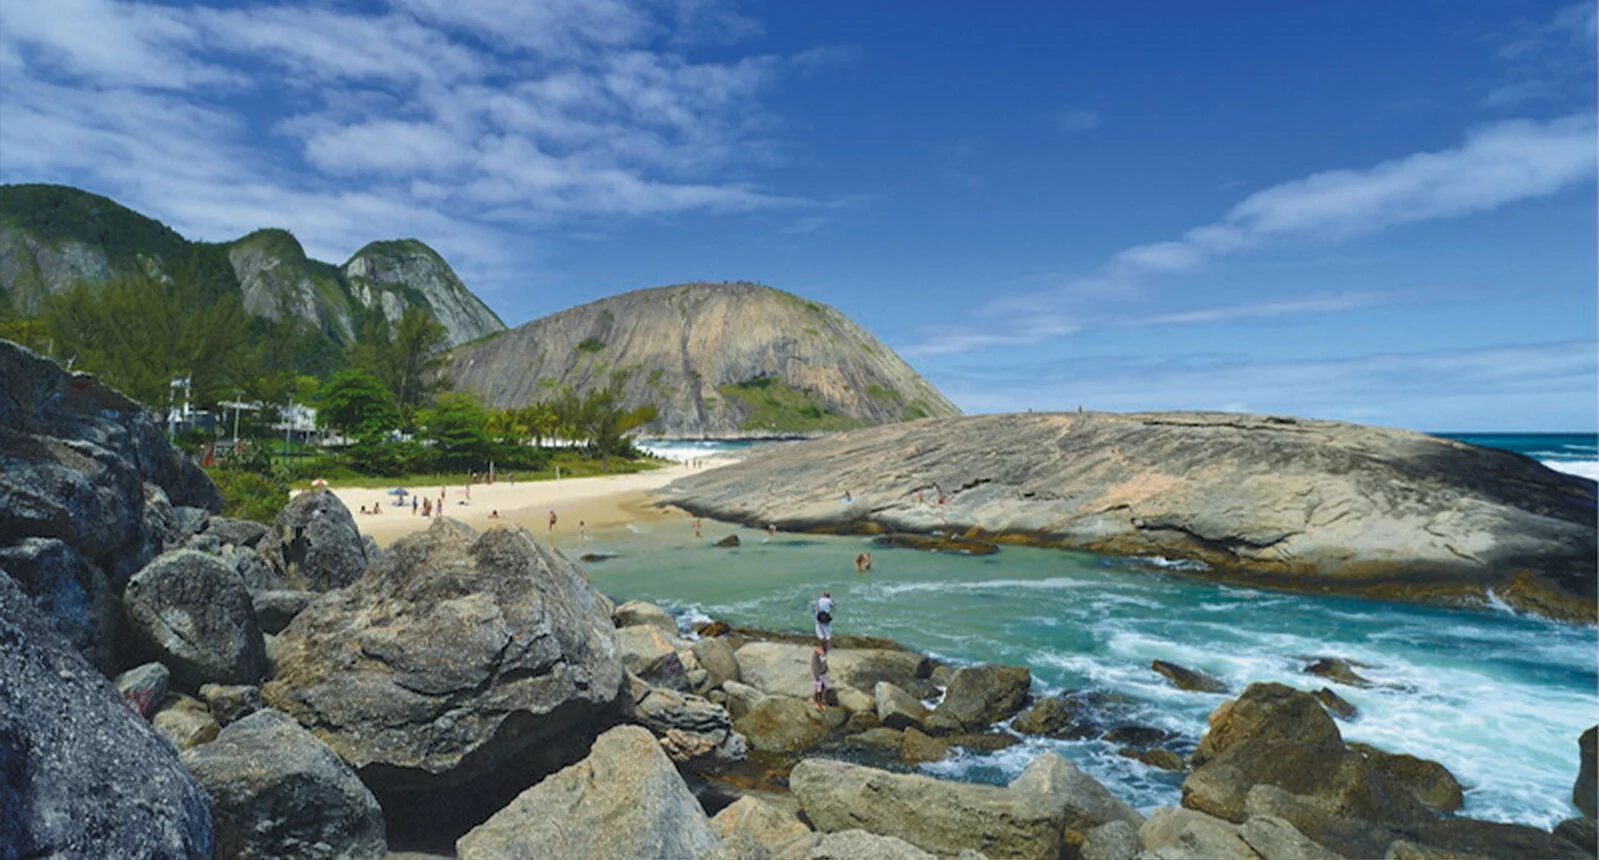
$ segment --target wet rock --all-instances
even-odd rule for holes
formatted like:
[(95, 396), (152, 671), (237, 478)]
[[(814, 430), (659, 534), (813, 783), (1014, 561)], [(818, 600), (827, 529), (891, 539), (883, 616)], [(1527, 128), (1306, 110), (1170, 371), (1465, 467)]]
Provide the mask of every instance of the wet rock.
[(1318, 659), (1305, 667), (1303, 671), (1308, 674), (1324, 678), (1348, 686), (1363, 688), (1373, 686), (1370, 681), (1357, 673), (1349, 662), (1339, 658), (1327, 657)]
[(797, 752), (814, 746), (826, 736), (829, 730), (824, 714), (808, 701), (781, 695), (770, 695), (763, 698), (741, 717), (734, 719), (734, 729), (746, 738), (751, 748), (766, 752)]
[(925, 762), (940, 761), (947, 757), (949, 753), (948, 748), (944, 743), (927, 735), (913, 727), (908, 727), (902, 732), (898, 749), (899, 757), (904, 764), (915, 765)]
[(235, 573), (215, 557), (191, 550), (175, 550), (154, 560), (130, 580), (124, 592), (124, 603), (135, 638), (171, 670), (174, 687), (193, 692), (206, 683), (252, 684), (261, 681), (267, 670), (265, 647), (247, 589)]
[(693, 628), (696, 634), (705, 638), (719, 637), (727, 635), (731, 629), (730, 625), (725, 621), (719, 620), (712, 620), (707, 622), (697, 623)]
[(944, 698), (925, 722), (927, 726), (947, 731), (979, 729), (1017, 713), (1027, 702), (1031, 684), (1030, 670), (1026, 667), (1014, 666), (984, 665), (958, 669), (952, 674)]
[(1099, 739), (1109, 743), (1122, 744), (1140, 748), (1148, 748), (1157, 746), (1172, 736), (1168, 733), (1158, 728), (1145, 726), (1131, 725), (1124, 725), (1112, 728), (1101, 735)]
[(874, 691), (874, 707), (880, 723), (886, 727), (902, 730), (909, 727), (923, 725), (929, 713), (920, 701), (905, 691), (887, 682), (877, 682)]
[[(262, 687), (266, 703), (317, 729), (318, 737), (350, 764), (390, 810), (409, 803), (427, 814), (444, 817), (448, 803), (467, 804), (456, 810), (462, 820), (485, 812), (469, 806), (494, 800), (583, 755), (590, 739), (620, 715), (624, 678), (610, 618), (612, 606), (567, 559), (520, 529), (495, 529), (478, 536), (449, 520), (436, 520), (426, 531), (398, 539), (360, 581), (311, 604), (277, 637), (274, 679)], [(391, 829), (424, 816), (389, 815)]]
[[(847, 686), (871, 694), (879, 681), (886, 681), (918, 697), (936, 695), (936, 688), (917, 674), (930, 662), (924, 657), (910, 652), (885, 649), (862, 649), (835, 647), (829, 653), (829, 680), (834, 687)], [(809, 698), (814, 686), (809, 664), (813, 646), (772, 642), (751, 642), (735, 651), (742, 681), (767, 693)]]
[(1311, 693), (1332, 714), (1336, 717), (1347, 720), (1356, 718), (1358, 712), (1356, 707), (1328, 688), (1324, 687)]
[(1427, 847), (1463, 854), (1468, 853), (1494, 858), (1529, 857), (1574, 860), (1593, 857), (1591, 851), (1582, 849), (1551, 833), (1535, 827), (1463, 818), (1444, 818), (1432, 823), (1421, 831), (1418, 842)]
[(220, 727), (204, 702), (179, 693), (171, 693), (150, 720), (152, 727), (181, 751), (211, 742), (217, 737)]
[(178, 761), (177, 754), (122, 699), (113, 685), (64, 637), (10, 577), (0, 573), (0, 787), (0, 851), (10, 856), (211, 858), (213, 845), (208, 798)]
[(314, 601), (318, 595), (313, 592), (296, 590), (254, 590), (250, 592), (251, 603), (259, 625), (265, 634), (276, 634), (282, 632), (296, 616)]
[(888, 548), (906, 548), (924, 551), (976, 556), (992, 555), (999, 551), (999, 547), (992, 542), (974, 539), (941, 535), (890, 534), (874, 537), (871, 542), (876, 546)]
[(1023, 740), (1005, 730), (985, 733), (957, 733), (940, 736), (940, 740), (949, 746), (980, 752), (994, 752), (1020, 744)]
[(1084, 716), (1079, 707), (1063, 694), (1039, 699), (1012, 720), (1011, 727), (1014, 731), (1051, 737), (1073, 739), (1091, 737), (1098, 733), (1098, 729)]
[(1218, 693), (1227, 691), (1225, 683), (1210, 675), (1161, 660), (1153, 660), (1150, 669), (1165, 677), (1181, 690), (1199, 692)]
[(1142, 750), (1129, 747), (1125, 747), (1117, 750), (1118, 754), (1124, 757), (1139, 761), (1149, 766), (1169, 771), (1178, 772), (1184, 771), (1187, 767), (1182, 758), (1169, 750), (1161, 749), (1152, 749)]
[(1408, 788), (1415, 798), (1427, 807), (1442, 813), (1453, 813), (1463, 806), (1463, 791), (1459, 782), (1447, 768), (1437, 762), (1404, 754), (1391, 754), (1366, 744), (1350, 743), (1348, 747), (1364, 755), (1374, 772)]
[(165, 666), (157, 662), (150, 662), (124, 672), (116, 677), (114, 684), (120, 696), (142, 717), (150, 718), (167, 696), (170, 674)]
[(724, 537), (716, 541), (714, 546), (719, 547), (739, 547), (741, 542), (739, 538), (735, 533)]
[(1594, 818), (1584, 817), (1562, 820), (1553, 829), (1553, 834), (1570, 844), (1586, 850), (1591, 854), (1595, 853), (1596, 846), (1599, 846), (1599, 829)]
[(458, 840), (456, 847), (460, 860), (488, 860), (492, 858), (545, 856), (584, 860), (612, 860), (618, 858), (673, 860), (701, 856), (717, 848), (718, 842), (705, 814), (653, 736), (643, 728), (623, 725), (598, 736), (587, 758), (552, 775), (520, 794), (513, 802)]
[(382, 860), (387, 851), (382, 810), (374, 796), (332, 751), (289, 717), (275, 710), (262, 710), (230, 724), (211, 743), (183, 752), (182, 761), (212, 798), (217, 857), (257, 857), (338, 858)]
[(279, 512), (268, 532), (257, 544), (257, 550), (266, 563), (294, 588), (323, 592), (342, 588), (356, 582), (369, 565), (367, 547), (348, 509), (329, 489), (314, 489), (297, 495)]
[(208, 684), (201, 687), (199, 691), (200, 697), (206, 704), (209, 711), (220, 727), (225, 727), (251, 714), (258, 712), (265, 707), (259, 687), (252, 685), (228, 685)]
[(678, 632), (676, 621), (667, 611), (658, 606), (642, 601), (635, 600), (620, 604), (613, 614), (613, 620), (619, 629), (642, 625), (652, 626), (662, 630), (675, 638)]
[(1592, 819), (1596, 817), (1596, 759), (1599, 759), (1599, 726), (1594, 726), (1583, 732), (1579, 739), (1580, 768), (1578, 777), (1575, 781), (1571, 797), (1572, 803), (1588, 818)]
[(875, 834), (859, 828), (832, 833), (825, 833), (816, 837), (814, 844), (805, 856), (806, 860), (937, 860), (935, 856), (897, 837)]

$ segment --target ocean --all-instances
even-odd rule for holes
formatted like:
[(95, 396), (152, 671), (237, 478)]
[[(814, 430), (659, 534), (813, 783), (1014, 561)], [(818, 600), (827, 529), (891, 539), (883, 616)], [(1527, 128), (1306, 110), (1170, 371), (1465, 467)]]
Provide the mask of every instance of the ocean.
[[(885, 636), (957, 666), (991, 662), (1029, 666), (1037, 695), (1073, 690), (1097, 692), (1112, 703), (1116, 723), (1157, 727), (1177, 736), (1168, 748), (1186, 754), (1203, 733), (1209, 712), (1253, 681), (1277, 681), (1310, 691), (1328, 685), (1360, 710), (1355, 720), (1339, 723), (1346, 739), (1440, 761), (1466, 786), (1464, 815), (1548, 827), (1577, 813), (1568, 800), (1578, 769), (1577, 738), (1599, 715), (1599, 631), (1517, 615), (1503, 607), (1467, 611), (1351, 598), (1280, 593), (1205, 582), (1201, 570), (1180, 575), (1159, 562), (1119, 560), (1082, 553), (1008, 546), (993, 556), (973, 558), (873, 548), (874, 570), (858, 575), (850, 564), (864, 539), (763, 533), (705, 520), (700, 541), (680, 516), (592, 533), (582, 551), (616, 553), (614, 558), (586, 566), (595, 585), (617, 600), (644, 599), (663, 605), (686, 619), (709, 617), (778, 630), (809, 630), (809, 607), (821, 589), (830, 589), (836, 602), (834, 632)], [(1004, 783), (1044, 749), (1062, 753), (1138, 809), (1178, 804), (1181, 777), (1120, 756), (1109, 742), (1032, 739), (999, 753), (969, 753), (920, 768), (930, 775), (972, 781)], [(1594, 434), (1449, 434), (1454, 439), (1517, 451), (1578, 475), (1599, 474), (1599, 447)], [(1227, 695), (1180, 692), (1148, 668), (1155, 658), (1204, 671), (1229, 683)], [(1302, 673), (1303, 666), (1323, 655), (1358, 662), (1371, 688), (1342, 687)], [(737, 549), (714, 549), (709, 543), (732, 532), (742, 539)], [(719, 452), (714, 443), (695, 443), (693, 457)]]

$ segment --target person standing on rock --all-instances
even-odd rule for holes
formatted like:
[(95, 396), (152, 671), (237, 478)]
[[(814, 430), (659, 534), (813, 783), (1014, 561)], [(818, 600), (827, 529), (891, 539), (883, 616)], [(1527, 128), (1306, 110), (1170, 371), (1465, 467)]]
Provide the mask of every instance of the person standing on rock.
[(818, 644), (811, 656), (811, 672), (813, 676), (813, 702), (818, 709), (826, 708), (826, 693), (828, 685), (828, 667), (827, 648), (822, 644)]
[(820, 649), (825, 653), (830, 647), (832, 613), (833, 603), (829, 591), (823, 590), (816, 604), (815, 615), (815, 630)]

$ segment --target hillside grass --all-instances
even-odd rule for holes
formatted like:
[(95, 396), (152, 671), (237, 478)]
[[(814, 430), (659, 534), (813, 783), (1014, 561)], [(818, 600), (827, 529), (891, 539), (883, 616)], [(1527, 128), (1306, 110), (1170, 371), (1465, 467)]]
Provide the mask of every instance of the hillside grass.
[(773, 377), (761, 377), (746, 382), (722, 385), (718, 389), (724, 398), (743, 405), (746, 415), (741, 428), (748, 431), (769, 430), (787, 432), (805, 432), (847, 430), (866, 426), (867, 422), (834, 412), (819, 400), (813, 393), (793, 387)]

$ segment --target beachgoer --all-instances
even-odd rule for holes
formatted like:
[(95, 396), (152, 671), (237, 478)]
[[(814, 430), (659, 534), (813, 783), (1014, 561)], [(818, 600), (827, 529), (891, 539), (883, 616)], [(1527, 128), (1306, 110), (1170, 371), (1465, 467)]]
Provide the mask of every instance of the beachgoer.
[(694, 521), (694, 535), (697, 540), (701, 537), (701, 525), (700, 521), (697, 517)]
[(553, 535), (555, 529), (558, 521), (557, 513), (552, 509), (549, 511), (548, 528), (549, 533)]
[(870, 554), (866, 552), (862, 552), (855, 557), (854, 564), (857, 572), (865, 572), (871, 570), (872, 564)]
[(496, 508), (490, 512), (489, 518), (494, 519), (499, 518), (499, 514)]
[(769, 537), (774, 536), (776, 532), (777, 528), (775, 524), (769, 522), (766, 528), (766, 532)]
[(464, 491), (466, 500), (471, 500), (471, 483), (468, 483), (465, 487)]
[(815, 611), (815, 632), (821, 648), (825, 650), (830, 647), (832, 613), (833, 603), (829, 591), (823, 590), (816, 604)]
[(430, 499), (424, 499), (422, 505), (422, 516), (425, 518), (430, 518), (432, 513), (432, 504)]
[(419, 497), (413, 494), (411, 498), (411, 504), (413, 516), (414, 516), (418, 513), (419, 501)]
[(828, 668), (827, 648), (822, 644), (818, 644), (812, 654), (810, 664), (813, 677), (813, 702), (818, 709), (826, 708), (826, 692), (828, 688)]
[(368, 514), (368, 508), (363, 504), (360, 508), (360, 514), (364, 515)]
[(580, 520), (578, 530), (578, 536), (580, 543), (586, 542), (586, 525), (585, 521)]

